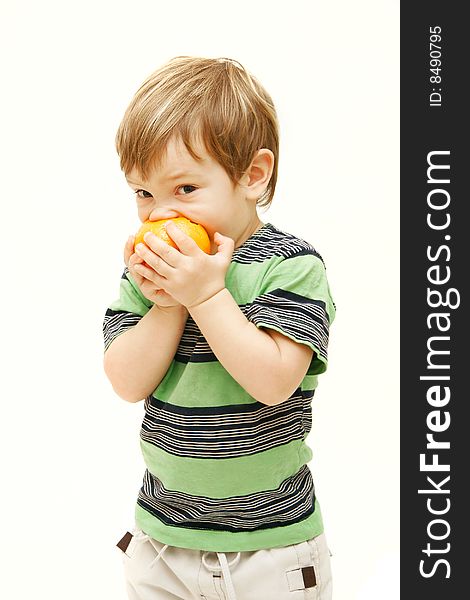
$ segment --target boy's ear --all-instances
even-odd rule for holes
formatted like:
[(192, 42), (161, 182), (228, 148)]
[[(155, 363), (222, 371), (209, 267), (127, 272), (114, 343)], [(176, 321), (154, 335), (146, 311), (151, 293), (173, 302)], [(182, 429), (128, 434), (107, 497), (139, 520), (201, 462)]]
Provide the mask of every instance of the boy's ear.
[(250, 199), (257, 200), (263, 193), (267, 187), (273, 171), (274, 165), (274, 155), (271, 150), (263, 148), (263, 149), (258, 150), (249, 167), (241, 179), (240, 184), (245, 190), (247, 198)]

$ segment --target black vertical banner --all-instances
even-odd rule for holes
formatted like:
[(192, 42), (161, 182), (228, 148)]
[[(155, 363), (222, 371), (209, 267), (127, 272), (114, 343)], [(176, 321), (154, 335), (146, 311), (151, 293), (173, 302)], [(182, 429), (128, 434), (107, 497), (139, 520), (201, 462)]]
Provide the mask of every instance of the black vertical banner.
[(470, 266), (470, 231), (468, 178), (470, 173), (469, 132), (469, 38), (468, 20), (463, 15), (465, 3), (425, 1), (401, 3), (401, 157), (401, 310), (401, 508), (401, 600), (450, 600), (469, 596), (470, 561), (467, 540), (470, 518), (470, 423), (468, 419), (470, 372), (470, 332), (468, 309)]

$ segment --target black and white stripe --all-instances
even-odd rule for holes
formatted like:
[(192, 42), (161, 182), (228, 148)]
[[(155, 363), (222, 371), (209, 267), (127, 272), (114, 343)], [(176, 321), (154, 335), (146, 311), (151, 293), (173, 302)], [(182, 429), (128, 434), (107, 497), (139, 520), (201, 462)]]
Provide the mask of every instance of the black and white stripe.
[(119, 335), (128, 329), (136, 325), (141, 320), (142, 316), (126, 311), (115, 311), (108, 308), (106, 311), (103, 323), (104, 346), (106, 351), (114, 339)]
[(297, 473), (283, 481), (277, 489), (263, 491), (247, 495), (227, 498), (213, 498), (202, 496), (195, 496), (179, 491), (168, 491), (159, 479), (146, 470), (143, 483), (137, 502), (141, 507), (167, 525), (177, 527), (230, 531), (234, 532), (251, 531), (285, 526), (302, 521), (315, 511), (315, 493), (311, 473), (307, 465), (303, 465)]
[(217, 360), (200, 330), (195, 322), (190, 315), (189, 315), (175, 355), (175, 360), (182, 363), (195, 362), (212, 362)]
[(299, 389), (287, 400), (271, 407), (258, 402), (249, 404), (208, 407), (181, 407), (162, 402), (150, 395), (145, 402), (146, 411), (140, 432), (141, 439), (171, 454), (182, 457), (212, 459), (226, 459), (256, 454), (306, 437), (311, 427), (311, 401), (314, 391), (304, 392)]
[(287, 335), (292, 335), (295, 339), (313, 344), (318, 350), (320, 355), (327, 361), (327, 353), (329, 330), (329, 319), (324, 301), (310, 299), (288, 291), (277, 289), (257, 297), (247, 310), (246, 315), (249, 320), (256, 324), (260, 323), (280, 329)]
[(243, 264), (249, 264), (255, 262), (263, 262), (275, 256), (280, 256), (288, 259), (294, 255), (311, 254), (323, 261), (322, 257), (308, 242), (289, 233), (280, 230), (270, 223), (266, 223), (238, 248), (235, 249), (232, 256), (232, 261)]

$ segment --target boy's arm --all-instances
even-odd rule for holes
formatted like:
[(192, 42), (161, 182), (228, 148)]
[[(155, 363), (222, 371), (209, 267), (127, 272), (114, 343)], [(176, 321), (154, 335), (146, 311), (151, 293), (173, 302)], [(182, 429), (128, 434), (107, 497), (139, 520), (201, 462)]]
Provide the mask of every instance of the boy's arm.
[(115, 338), (106, 351), (104, 357), (104, 370), (116, 393), (125, 400), (131, 402), (137, 402), (145, 398), (155, 390), (167, 371), (175, 354), (184, 329), (188, 314), (186, 308), (181, 306), (169, 307), (161, 307), (155, 304), (140, 320), (137, 324)]
[(105, 350), (104, 361), (104, 370), (116, 393), (126, 401), (136, 402), (145, 398), (155, 390), (167, 371), (175, 354), (182, 335), (188, 314), (187, 309), (180, 305), (164, 307), (156, 304), (144, 296), (128, 267), (129, 256), (125, 256), (126, 267), (120, 281), (119, 298), (108, 307), (103, 323), (103, 329)]
[(228, 290), (225, 288), (204, 302), (188, 309), (212, 350), (222, 365), (243, 388), (258, 401), (268, 405), (275, 405), (287, 399), (300, 384), (308, 369), (314, 351), (307, 346), (296, 342), (272, 329), (268, 331), (260, 329), (247, 319)]

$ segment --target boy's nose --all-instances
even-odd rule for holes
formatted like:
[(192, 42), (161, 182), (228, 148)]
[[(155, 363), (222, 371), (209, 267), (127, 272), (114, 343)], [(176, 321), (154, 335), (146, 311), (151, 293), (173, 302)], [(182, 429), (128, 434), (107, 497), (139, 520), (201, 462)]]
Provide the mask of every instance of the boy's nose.
[(155, 221), (174, 218), (182, 216), (178, 213), (172, 210), (159, 208), (159, 209), (152, 210), (149, 216), (149, 221)]

